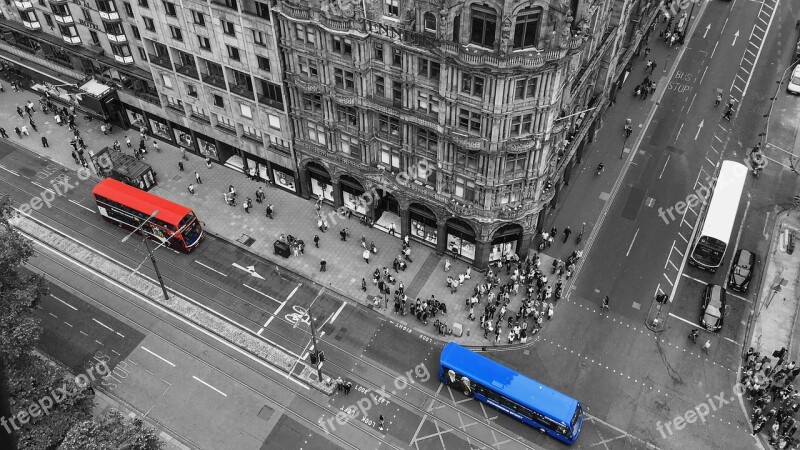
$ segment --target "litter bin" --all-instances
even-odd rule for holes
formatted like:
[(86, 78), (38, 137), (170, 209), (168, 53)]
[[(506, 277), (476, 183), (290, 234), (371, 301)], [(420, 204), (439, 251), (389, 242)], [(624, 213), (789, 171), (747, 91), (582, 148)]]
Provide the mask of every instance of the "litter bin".
[(277, 239), (274, 243), (274, 254), (287, 258), (290, 256), (290, 248), (288, 244)]

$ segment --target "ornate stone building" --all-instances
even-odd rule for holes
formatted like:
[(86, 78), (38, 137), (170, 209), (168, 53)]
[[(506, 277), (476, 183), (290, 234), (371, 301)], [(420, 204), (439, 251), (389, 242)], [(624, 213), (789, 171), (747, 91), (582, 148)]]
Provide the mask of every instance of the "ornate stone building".
[[(617, 27), (611, 24), (614, 3), (607, 1), (559, 3), (554, 1), (342, 0), (281, 0), (275, 10), (302, 189), (307, 193), (370, 216), (381, 229), (394, 229), (441, 251), (451, 252), (481, 268), (505, 254), (524, 255), (576, 159), (580, 158), (578, 142), (570, 145), (570, 138), (579, 138), (581, 147), (590, 134), (585, 131), (597, 116), (592, 109), (610, 85), (617, 58), (613, 53)], [(359, 202), (365, 191), (373, 201)]]

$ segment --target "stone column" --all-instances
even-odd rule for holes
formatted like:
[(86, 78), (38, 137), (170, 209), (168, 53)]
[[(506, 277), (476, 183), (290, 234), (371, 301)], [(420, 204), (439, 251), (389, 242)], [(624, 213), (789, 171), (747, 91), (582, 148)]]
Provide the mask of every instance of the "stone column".
[(436, 251), (439, 256), (447, 252), (447, 241), (446, 220), (437, 220), (437, 240)]
[(337, 208), (341, 207), (343, 204), (342, 197), (342, 193), (340, 181), (340, 174), (332, 174), (331, 177), (332, 188), (333, 188), (332, 192), (334, 203), (334, 207)]

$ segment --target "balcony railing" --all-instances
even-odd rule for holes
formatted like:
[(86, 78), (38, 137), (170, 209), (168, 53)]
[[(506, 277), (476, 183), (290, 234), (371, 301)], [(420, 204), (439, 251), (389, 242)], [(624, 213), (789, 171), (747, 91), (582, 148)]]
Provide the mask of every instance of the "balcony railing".
[(223, 77), (214, 75), (206, 74), (202, 74), (201, 77), (203, 82), (210, 84), (219, 88), (225, 89), (227, 87), (225, 81)]
[(197, 79), (199, 79), (199, 75), (197, 70), (195, 66), (190, 64), (180, 66), (176, 64), (176, 71), (181, 74)]
[(161, 102), (157, 94), (150, 91), (134, 91), (134, 96), (155, 105), (161, 106)]
[(265, 105), (272, 107), (279, 110), (284, 111), (284, 104), (281, 102), (275, 100), (263, 95), (259, 95), (258, 98), (258, 102)]
[(56, 5), (65, 4), (69, 1), (67, 0), (51, 0), (48, 2), (52, 5)]
[(64, 42), (71, 44), (80, 44), (81, 40), (79, 36), (70, 36), (62, 35)]
[(41, 29), (41, 25), (39, 21), (28, 22), (23, 20), (23, 25), (27, 28), (31, 30), (37, 30)]
[(113, 11), (107, 12), (99, 11), (99, 13), (101, 20), (108, 21), (117, 21), (121, 20), (120, 16), (118, 11)]
[(126, 36), (124, 33), (120, 32), (120, 34), (108, 33), (106, 33), (109, 40), (109, 41), (117, 43), (125, 43), (128, 41)]
[(125, 64), (132, 64), (134, 63), (134, 59), (132, 55), (125, 56), (117, 55), (115, 53), (114, 57), (116, 61)]
[(173, 68), (170, 58), (165, 56), (161, 56), (149, 54), (150, 61), (155, 64), (167, 69), (172, 70)]
[(255, 93), (251, 89), (244, 85), (238, 85), (233, 83), (229, 83), (229, 90), (233, 93), (251, 99), (254, 97)]
[(33, 3), (30, 1), (23, 1), (15, 0), (14, 3), (17, 8), (18, 9), (22, 11), (29, 10), (33, 9)]
[(74, 23), (74, 17), (69, 14), (61, 16), (62, 15), (54, 14), (53, 17), (54, 18), (56, 22), (63, 24), (70, 24)]

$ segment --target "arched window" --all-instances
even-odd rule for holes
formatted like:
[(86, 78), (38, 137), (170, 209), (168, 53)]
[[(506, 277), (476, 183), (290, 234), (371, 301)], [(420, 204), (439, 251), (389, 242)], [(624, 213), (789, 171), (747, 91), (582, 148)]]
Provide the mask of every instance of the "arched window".
[(431, 32), (436, 32), (437, 28), (437, 20), (434, 14), (430, 12), (426, 12), (423, 16), (423, 23), (424, 31)]
[(523, 10), (517, 17), (515, 27), (513, 43), (513, 48), (517, 49), (537, 46), (542, 12), (541, 8)]
[(494, 47), (495, 41), (497, 19), (496, 12), (492, 9), (485, 5), (476, 5), (471, 8), (472, 21), (471, 24), (471, 35), (470, 42), (487, 47)]

